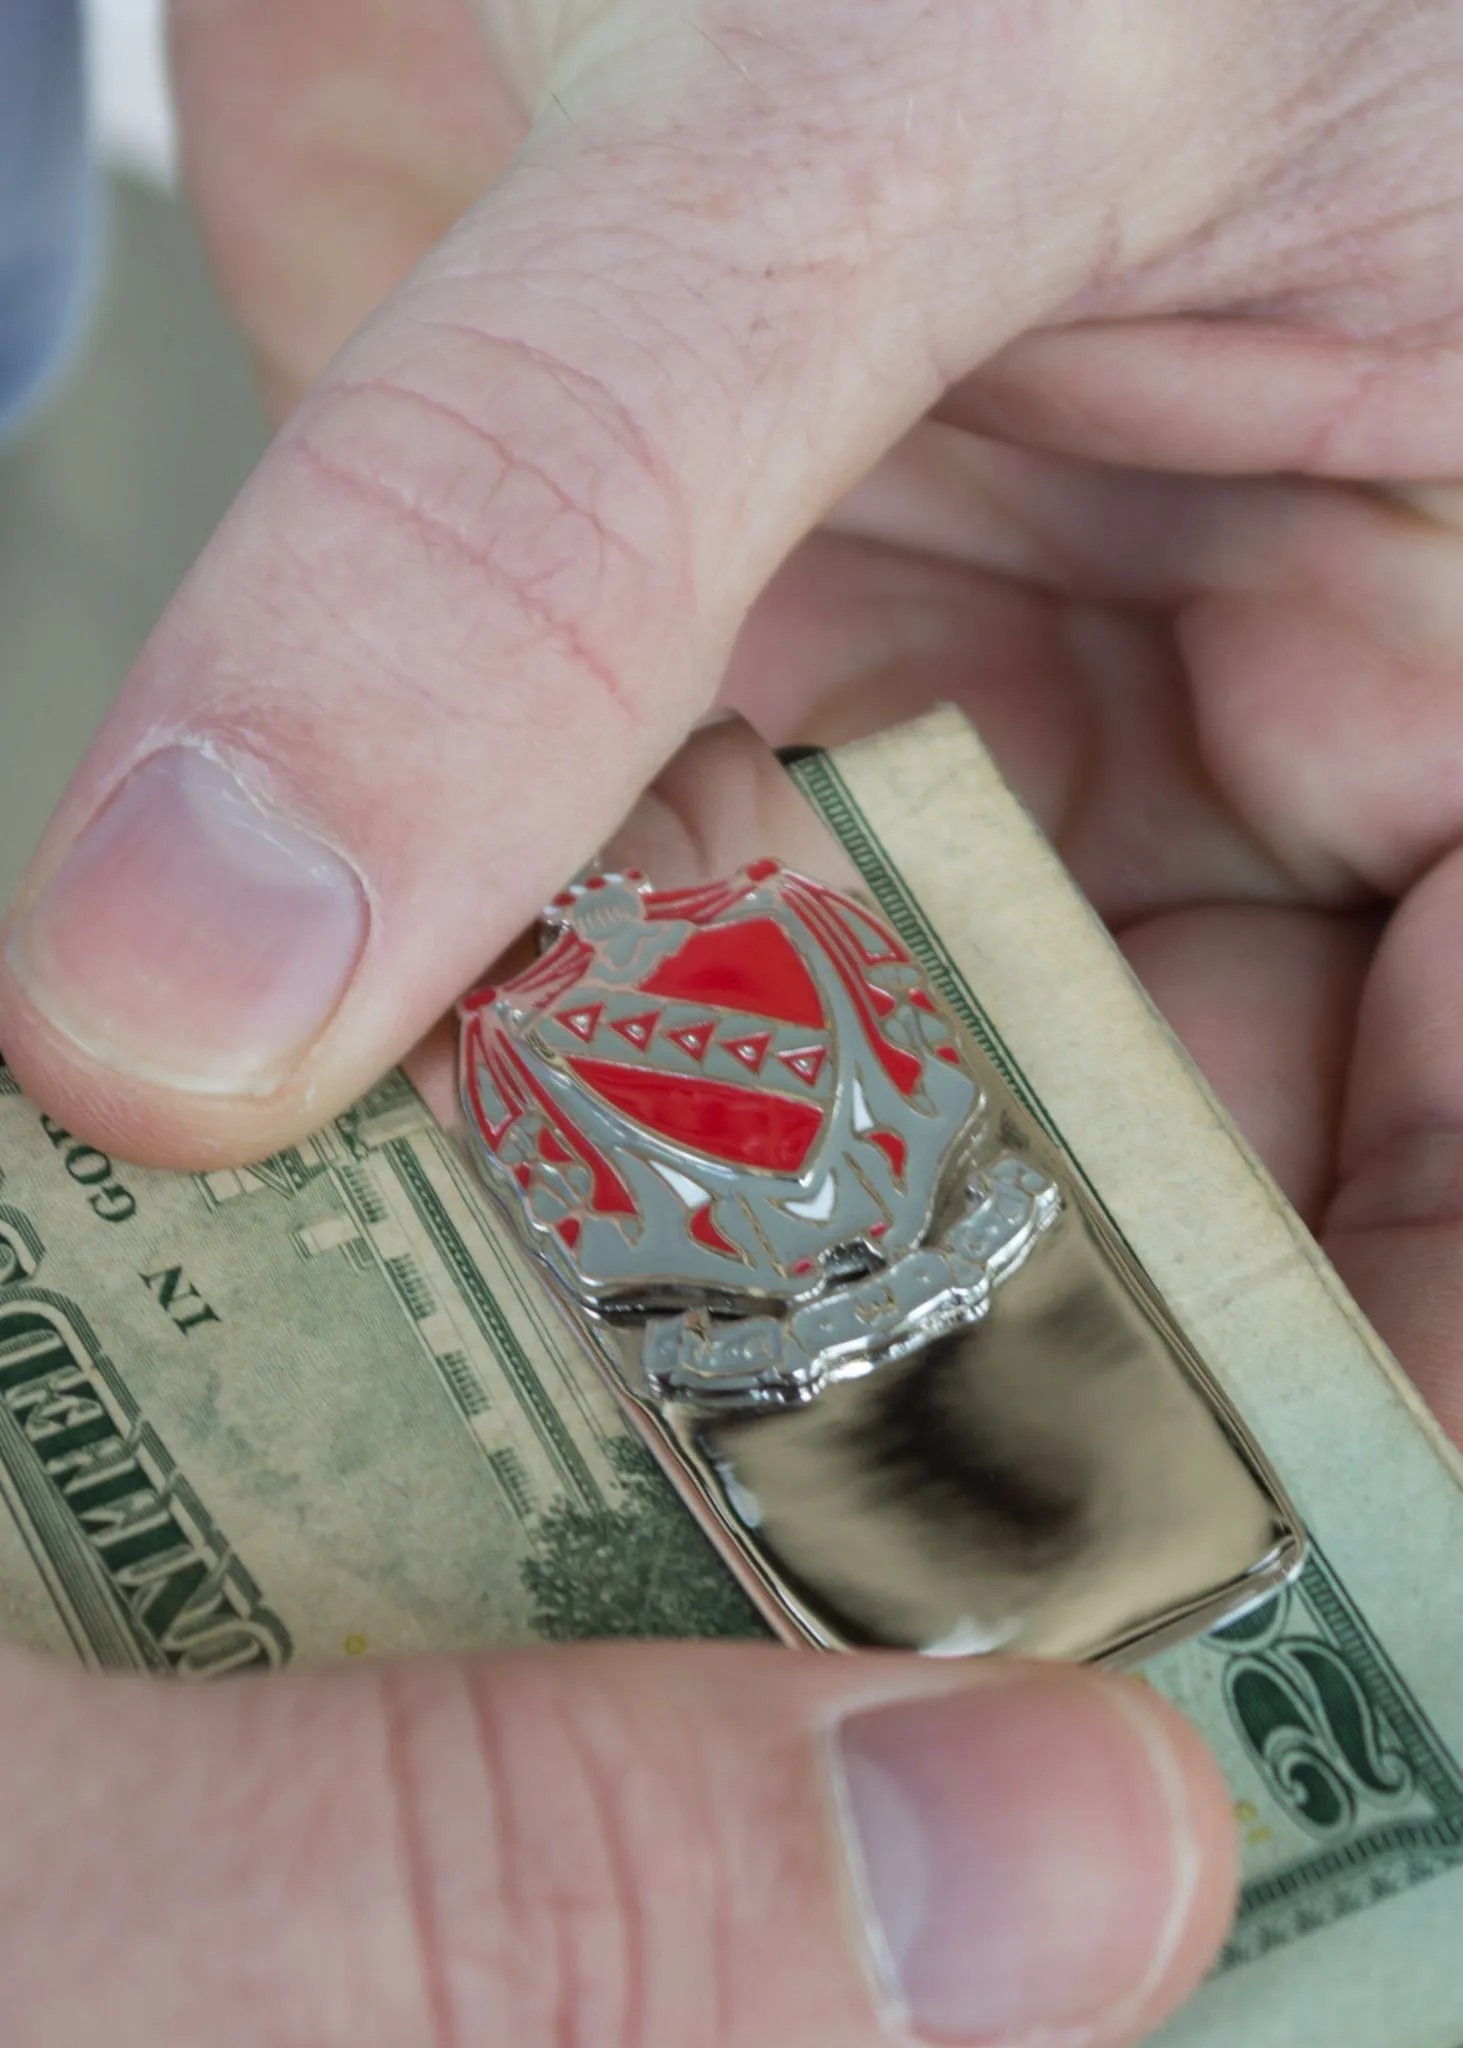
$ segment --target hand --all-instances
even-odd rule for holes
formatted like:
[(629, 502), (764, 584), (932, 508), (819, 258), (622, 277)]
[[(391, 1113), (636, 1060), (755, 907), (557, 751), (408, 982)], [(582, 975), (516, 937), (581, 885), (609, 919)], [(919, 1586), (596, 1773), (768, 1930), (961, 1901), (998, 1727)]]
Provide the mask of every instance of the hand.
[[(777, 738), (846, 729), (961, 696), (1195, 1048), (1445, 1414), (1453, 1392), (1459, 1096), (1449, 1004), (1460, 809), (1448, 672), (1459, 630), (1448, 477), (1463, 471), (1455, 352), (1463, 10), (1310, 0), (1285, 10), (1122, 1), (833, 0), (794, 12), (765, 0), (492, 10), (490, 74), (453, 0), (209, 4), (177, 13), (193, 175), (225, 276), (282, 403), (515, 146), (526, 105), (541, 107), (507, 171), (314, 387), (163, 623), (49, 832), (11, 923), (0, 1034), (18, 1072), (71, 1125), (128, 1154), (184, 1164), (267, 1151), (328, 1114), (410, 1044), (588, 851), (719, 691)], [(79, 1952), (35, 1922), (32, 2039), (79, 2033), (92, 1986), (64, 1955), (128, 1957), (126, 2023), (162, 2042), (257, 1995), (285, 1999), (239, 2038), (351, 2038), (595, 2038), (856, 2043), (875, 2027), (837, 1923), (813, 1729), (868, 1682), (861, 1666), (688, 1652), (495, 1661), (472, 1674), (366, 1673), (117, 1709), (90, 1687), (21, 1665), (4, 1681), (36, 1806), (0, 1883), (64, 1863), (79, 1830), (57, 1793), (79, 1748), (141, 1776), (230, 1791), (259, 1830), (212, 1864), (202, 1823), (97, 1770), (71, 1796), (128, 1819), (94, 1859)], [(996, 1665), (954, 1676), (887, 1661), (880, 1683), (959, 1686), (959, 1737), (907, 1732), (974, 1863), (927, 1895), (955, 1901), (977, 1992), (990, 1995), (987, 1938), (1016, 1968), (983, 2011), (942, 1975), (962, 1946), (928, 1931), (907, 1951), (906, 1992), (927, 2031), (1012, 2040), (1056, 2027), (1115, 2042), (1148, 2025), (1203, 1966), (1229, 1882), (1216, 1790), (1190, 1751), (1124, 1777), (1108, 1755), (1110, 1680), (1051, 1672), (1071, 1717), (1056, 1732)], [(630, 1729), (650, 1756), (718, 1757), (728, 1802), (662, 1809), (619, 1744)], [(405, 1725), (443, 1776), (388, 1775), (380, 1700), (412, 1700)], [(401, 1783), (421, 1912), (404, 1914), (379, 1813)], [(988, 1789), (998, 1708), (1046, 1745)], [(137, 1881), (172, 1824), (193, 1849), (161, 1905)], [(496, 1837), (475, 1804), (482, 1755), (510, 1757)], [(892, 1746), (864, 1776), (894, 1829), (905, 1815)], [(550, 1758), (478, 1741), (519, 1712)], [(707, 2005), (707, 1941), (749, 2005)], [(907, 1870), (869, 1885), (891, 1916), (922, 1896)], [(327, 1978), (353, 1924), (374, 1961)], [(1120, 1819), (1059, 1773), (1064, 1761), (1110, 1789)], [(1156, 1789), (1186, 1787), (1181, 1853)], [(548, 1983), (567, 2021), (510, 2003)], [(747, 1708), (780, 1688), (764, 1747)], [(365, 1842), (335, 1826), (364, 1788)], [(213, 1928), (263, 1930), (239, 1960)], [(422, 1951), (438, 1989), (407, 2007)], [(505, 1992), (500, 1957), (532, 1959)]]
[(454, 1663), (402, 1663), (184, 1691), (130, 1679), (91, 1680), (0, 1652), (5, 1828), (0, 1850), (0, 1965), (7, 2048), (78, 2048), (105, 2032), (121, 2048), (652, 2048), (880, 2048), (912, 2040), (874, 1979), (874, 1940), (885, 1948), (920, 2036), (946, 2043), (1124, 2043), (1159, 2019), (1208, 1962), (1228, 1908), (1233, 1832), (1222, 1789), (1195, 1736), (1153, 1693), (1078, 1668), (945, 1664), (682, 1646), (539, 1651)]

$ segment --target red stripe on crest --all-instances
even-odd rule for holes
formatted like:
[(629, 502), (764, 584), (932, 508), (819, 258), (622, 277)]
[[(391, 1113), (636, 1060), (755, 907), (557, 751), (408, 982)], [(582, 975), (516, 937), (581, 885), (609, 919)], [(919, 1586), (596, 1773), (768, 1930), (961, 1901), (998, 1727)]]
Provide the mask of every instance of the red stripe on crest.
[(714, 1222), (712, 1204), (708, 1203), (694, 1210), (688, 1219), (687, 1226), (689, 1234), (696, 1242), (717, 1253), (735, 1258), (744, 1263), (743, 1256), (739, 1247), (722, 1233)]
[[(465, 1090), (474, 1120), (485, 1143), (495, 1156), (507, 1132), (523, 1112), (523, 1096), (510, 1077), (503, 1073), (500, 1062), (494, 1059), (491, 1044), (484, 1029), (490, 1014), (479, 1010), (470, 1017), (463, 1038), (463, 1061)], [(487, 1068), (502, 1098), (506, 1114), (500, 1123), (493, 1123), (483, 1100), (478, 1075), (479, 1063)]]
[(903, 1182), (907, 1157), (907, 1146), (903, 1138), (890, 1130), (875, 1130), (865, 1133), (866, 1140), (877, 1147), (885, 1156), (897, 1181)]
[(703, 1078), (620, 1065), (591, 1058), (571, 1057), (568, 1062), (576, 1076), (619, 1112), (667, 1140), (728, 1163), (788, 1174), (800, 1172), (824, 1122), (821, 1108), (777, 1094)]
[(642, 899), (645, 918), (650, 921), (687, 921), (697, 924), (707, 923), (719, 917), (751, 893), (751, 886), (744, 880), (732, 880), (675, 891), (652, 891)]
[(546, 953), (501, 988), (500, 994), (509, 995), (519, 1006), (544, 1008), (576, 985), (582, 978), (594, 955), (593, 947), (575, 933), (565, 931)]
[(898, 940), (860, 907), (833, 891), (823, 890), (822, 895), (867, 965), (908, 964), (909, 956)]

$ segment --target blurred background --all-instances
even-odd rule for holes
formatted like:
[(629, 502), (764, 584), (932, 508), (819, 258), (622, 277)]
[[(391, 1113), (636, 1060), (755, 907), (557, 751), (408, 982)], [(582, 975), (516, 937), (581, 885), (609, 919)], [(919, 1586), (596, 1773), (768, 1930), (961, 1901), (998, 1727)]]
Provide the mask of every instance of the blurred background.
[(197, 238), (175, 190), (173, 138), (158, 0), (89, 0), (91, 122), (108, 213), (94, 317), (70, 372), (17, 442), (0, 447), (0, 901), (7, 899), (49, 810), (159, 612), (261, 450), (266, 436), (245, 352), (215, 301)]

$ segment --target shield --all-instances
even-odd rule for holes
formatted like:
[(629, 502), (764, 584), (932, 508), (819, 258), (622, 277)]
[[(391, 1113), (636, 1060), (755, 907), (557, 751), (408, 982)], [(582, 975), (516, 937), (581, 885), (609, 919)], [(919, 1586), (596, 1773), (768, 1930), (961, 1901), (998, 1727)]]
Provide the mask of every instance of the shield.
[(659, 892), (637, 875), (591, 875), (547, 908), (545, 951), (516, 979), (477, 992), (463, 1003), (462, 1090), (489, 1183), (574, 1296), (594, 1308), (783, 1307), (817, 1295), (827, 1284), (882, 1266), (915, 1247), (928, 1228), (946, 1160), (968, 1140), (984, 1106), (981, 1088), (910, 951), (868, 908), (845, 894), (765, 860), (709, 887)]

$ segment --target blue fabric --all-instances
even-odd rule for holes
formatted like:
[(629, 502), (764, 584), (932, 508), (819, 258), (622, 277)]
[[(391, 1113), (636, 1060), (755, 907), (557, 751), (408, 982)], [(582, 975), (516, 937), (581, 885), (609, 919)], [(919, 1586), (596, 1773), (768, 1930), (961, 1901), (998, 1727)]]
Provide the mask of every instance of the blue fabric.
[(64, 358), (85, 308), (91, 271), (95, 195), (87, 161), (80, 0), (0, 0), (0, 439), (29, 411)]

